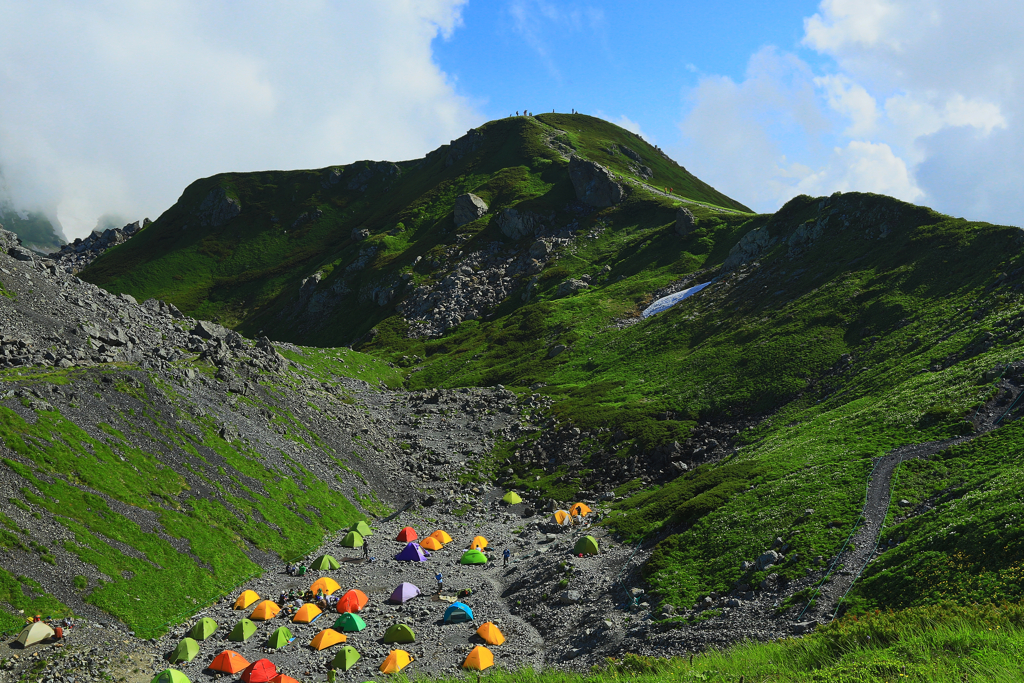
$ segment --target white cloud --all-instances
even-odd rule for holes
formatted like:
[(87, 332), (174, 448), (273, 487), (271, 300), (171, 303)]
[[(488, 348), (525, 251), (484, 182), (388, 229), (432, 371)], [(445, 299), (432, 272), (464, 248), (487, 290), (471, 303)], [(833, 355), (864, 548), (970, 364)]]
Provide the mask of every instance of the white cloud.
[(814, 196), (830, 194), (837, 191), (844, 192), (853, 191), (870, 192), (889, 195), (912, 202), (921, 198), (924, 194), (910, 175), (907, 165), (887, 144), (853, 140), (844, 148), (835, 148), (825, 166), (801, 178), (795, 187), (796, 194), (808, 194)]
[(457, 94), (449, 80), (433, 61), (431, 41), (450, 34), (460, 25), (464, 0), (395, 0), (343, 4), (310, 0), (282, 5), (207, 4), (193, 0), (108, 3), (104, 4), (0, 2), (4, 19), (0, 26), (0, 168), (17, 203), (33, 208), (57, 208), (70, 237), (86, 233), (103, 213), (157, 217), (193, 179), (225, 171), (273, 168), (313, 168), (368, 158), (402, 159), (415, 157), (461, 134), (481, 120), (471, 102)]
[(872, 133), (875, 129), (879, 113), (875, 98), (868, 93), (866, 89), (843, 75), (829, 75), (813, 79), (814, 83), (823, 91), (829, 106), (835, 111), (850, 120), (850, 124), (842, 133), (847, 136), (854, 137)]

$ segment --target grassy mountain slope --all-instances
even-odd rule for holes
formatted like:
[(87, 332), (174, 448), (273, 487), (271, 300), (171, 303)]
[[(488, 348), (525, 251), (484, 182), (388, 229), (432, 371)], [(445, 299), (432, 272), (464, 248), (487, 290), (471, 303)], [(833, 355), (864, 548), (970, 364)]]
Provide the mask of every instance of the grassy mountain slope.
[(0, 204), (0, 226), (17, 234), (25, 247), (44, 253), (50, 253), (58, 250), (65, 242), (62, 235), (43, 214), (34, 212), (25, 212), (24, 217), (8, 205)]

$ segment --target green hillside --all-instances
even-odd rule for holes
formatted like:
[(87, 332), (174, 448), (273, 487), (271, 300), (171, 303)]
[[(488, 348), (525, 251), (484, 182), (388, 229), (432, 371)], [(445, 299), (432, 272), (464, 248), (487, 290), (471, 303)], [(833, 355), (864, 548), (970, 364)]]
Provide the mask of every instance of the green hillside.
[(53, 226), (48, 218), (39, 212), (25, 212), (24, 216), (7, 205), (0, 204), (0, 226), (17, 234), (25, 247), (44, 253), (50, 253), (58, 250), (65, 242), (61, 233)]

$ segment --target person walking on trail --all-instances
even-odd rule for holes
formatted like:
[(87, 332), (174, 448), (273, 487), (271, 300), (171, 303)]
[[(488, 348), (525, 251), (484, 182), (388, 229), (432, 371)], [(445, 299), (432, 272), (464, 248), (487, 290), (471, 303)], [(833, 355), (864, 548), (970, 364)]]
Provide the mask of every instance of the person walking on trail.
[(443, 589), (443, 576), (440, 572), (435, 577), (437, 584), (437, 588), (439, 596)]
[(507, 567), (509, 563), (510, 559), (511, 553), (510, 549), (506, 548), (503, 553), (503, 567)]
[(364, 540), (363, 547), (363, 559), (365, 560), (369, 560), (369, 546), (368, 542)]

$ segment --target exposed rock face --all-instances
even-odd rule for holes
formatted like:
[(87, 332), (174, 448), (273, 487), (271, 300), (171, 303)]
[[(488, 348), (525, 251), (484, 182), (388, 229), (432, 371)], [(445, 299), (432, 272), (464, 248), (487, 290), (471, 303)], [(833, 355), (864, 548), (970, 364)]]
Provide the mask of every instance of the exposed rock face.
[(695, 228), (695, 218), (691, 211), (685, 207), (681, 207), (677, 210), (675, 225), (675, 230), (677, 234), (683, 237), (687, 236)]
[(226, 191), (223, 187), (215, 187), (209, 192), (200, 205), (195, 214), (201, 226), (220, 227), (241, 213), (241, 205), (237, 199), (228, 197)]
[(350, 235), (352, 240), (356, 241), (360, 241), (366, 239), (371, 235), (368, 229), (353, 228)]
[(512, 239), (517, 240), (523, 237), (533, 234), (540, 217), (528, 211), (522, 211), (510, 208), (503, 211), (497, 216), (498, 224), (503, 234)]
[[(361, 161), (346, 167), (343, 175), (348, 179), (346, 187), (348, 190), (365, 192), (376, 175), (386, 179), (400, 175), (402, 169), (392, 162), (383, 162)], [(333, 173), (326, 179), (328, 183), (337, 182), (333, 180)]]
[(562, 297), (570, 295), (588, 288), (589, 284), (583, 280), (575, 279), (568, 279), (560, 284), (556, 291), (556, 297)]
[(730, 251), (722, 266), (723, 271), (727, 272), (762, 255), (776, 240), (772, 238), (766, 225), (746, 233)]
[(622, 186), (617, 182), (609, 170), (597, 163), (574, 156), (570, 159), (569, 170), (571, 180), (579, 200), (591, 206), (598, 207), (607, 207), (612, 206), (620, 202), (624, 195)]
[(68, 273), (77, 273), (90, 264), (108, 249), (125, 242), (151, 223), (147, 217), (140, 226), (139, 221), (125, 225), (123, 228), (106, 230), (101, 233), (95, 231), (85, 239), (77, 238), (72, 242), (65, 245), (58, 251), (51, 254), (47, 257), (57, 262), (57, 266)]
[(471, 193), (467, 193), (459, 196), (455, 199), (454, 210), (454, 221), (456, 227), (460, 227), (486, 214), (488, 210), (488, 205), (479, 197)]
[(485, 135), (478, 130), (472, 129), (465, 135), (455, 140), (451, 141), (445, 160), (445, 166), (449, 167), (469, 154), (478, 149), (482, 145)]

